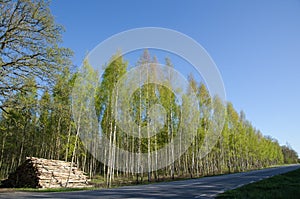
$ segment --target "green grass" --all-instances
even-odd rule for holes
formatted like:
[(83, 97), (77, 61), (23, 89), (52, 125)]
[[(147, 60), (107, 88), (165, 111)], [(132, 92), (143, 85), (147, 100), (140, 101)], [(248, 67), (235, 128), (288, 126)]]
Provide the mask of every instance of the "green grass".
[(100, 188), (91, 187), (87, 187), (85, 188), (47, 188), (43, 189), (33, 188), (3, 188), (3, 190), (0, 189), (0, 192), (13, 192), (17, 191), (28, 192), (65, 192), (76, 191), (91, 190), (95, 190)]
[(261, 198), (266, 199), (287, 199), (300, 198), (300, 169), (293, 171), (279, 175), (254, 183), (243, 186), (234, 190), (230, 190), (223, 193), (217, 196), (218, 199), (226, 199), (231, 198), (244, 199), (257, 199)]
[[(192, 179), (188, 176), (177, 176), (173, 179), (169, 176), (160, 176), (160, 178), (156, 180), (153, 177), (150, 182), (148, 182), (147, 177), (144, 176), (143, 181), (136, 182), (136, 176), (124, 177), (125, 176), (120, 177), (114, 177), (116, 178), (112, 181), (111, 188), (114, 188), (122, 186), (126, 186), (143, 185), (158, 183), (165, 182), (177, 181), (184, 180)], [(90, 183), (99, 188), (107, 188), (105, 180), (103, 176), (95, 176), (91, 179)], [(200, 177), (195, 177), (198, 178), (204, 177), (202, 176)]]

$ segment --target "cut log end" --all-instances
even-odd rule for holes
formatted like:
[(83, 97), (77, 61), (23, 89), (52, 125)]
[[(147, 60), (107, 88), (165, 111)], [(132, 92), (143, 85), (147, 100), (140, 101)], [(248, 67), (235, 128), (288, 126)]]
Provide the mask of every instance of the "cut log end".
[(88, 183), (88, 178), (75, 164), (71, 164), (71, 162), (67, 162), (59, 160), (51, 160), (42, 158), (30, 157), (26, 157), (25, 162), (18, 167), (15, 172), (11, 173), (7, 179), (1, 182), (2, 187), (11, 188), (53, 188), (66, 187), (77, 188), (92, 187)]

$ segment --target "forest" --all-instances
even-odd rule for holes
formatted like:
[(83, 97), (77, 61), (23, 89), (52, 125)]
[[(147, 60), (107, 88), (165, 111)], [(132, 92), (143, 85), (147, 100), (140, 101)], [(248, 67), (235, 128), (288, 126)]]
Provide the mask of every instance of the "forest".
[[(117, 83), (131, 67), (120, 52), (116, 52), (106, 66), (100, 82), (97, 82), (97, 72), (89, 65), (88, 61), (84, 61), (82, 67), (75, 67), (71, 61), (73, 54), (72, 50), (61, 46), (62, 40), (63, 27), (55, 23), (47, 1), (18, 0), (14, 1), (1, 0), (0, 11), (1, 16), (0, 27), (0, 179), (4, 179), (12, 172), (28, 157), (36, 157), (69, 161), (74, 162), (91, 177), (102, 175), (109, 187), (116, 177), (125, 179), (132, 178), (138, 182), (147, 181), (157, 181), (163, 178), (196, 177), (236, 172), (262, 168), (274, 165), (297, 163), (298, 159), (297, 153), (289, 146), (281, 146), (276, 139), (265, 135), (257, 129), (247, 120), (244, 112), (236, 110), (231, 102), (219, 103), (217, 96), (211, 96), (205, 84), (199, 82), (191, 75), (187, 76), (188, 84), (187, 92), (194, 92), (198, 102), (199, 109), (196, 129), (190, 129), (190, 125), (179, 120), (183, 117), (181, 109), (192, 109), (190, 101), (179, 103), (172, 91), (162, 86), (150, 83), (139, 86), (130, 99), (130, 112), (134, 122), (139, 128), (146, 127), (150, 121), (148, 113), (152, 105), (159, 103), (165, 110), (164, 124), (157, 134), (148, 138), (136, 137), (130, 135), (118, 126), (113, 108), (118, 96), (114, 94)], [(94, 101), (94, 111), (97, 115), (97, 121), (102, 130), (102, 136), (109, 141), (104, 144), (100, 138), (93, 142), (93, 153), (90, 148), (86, 147), (81, 134), (89, 128), (87, 117), (74, 114), (74, 102), (85, 95), (74, 95), (74, 89), (89, 90), (92, 84), (95, 94), (89, 97)], [(186, 136), (195, 131), (193, 139), (184, 153), (178, 159), (174, 154), (174, 148), (179, 146), (173, 145), (169, 148), (165, 148), (166, 162), (172, 162), (163, 168), (155, 169), (161, 160), (156, 156), (152, 159), (148, 157), (148, 166), (144, 168), (137, 157), (131, 154), (149, 154), (158, 150), (171, 143), (174, 137), (178, 135)], [(204, 143), (204, 139), (212, 122), (211, 115), (220, 109), (225, 110), (224, 125), (216, 143), (207, 155), (203, 155), (201, 150)], [(135, 65), (146, 65), (155, 75), (155, 65), (163, 64), (168, 68), (173, 68), (172, 60), (166, 58), (164, 63), (158, 63), (155, 55), (151, 55), (146, 48)], [(125, 169), (121, 170), (115, 169), (122, 166), (114, 164), (120, 163), (118, 151), (113, 146), (132, 152), (121, 159)], [(95, 153), (99, 153), (109, 161), (104, 163), (95, 157)], [(91, 84), (78, 85), (80, 78), (91, 80)], [(166, 84), (172, 84), (171, 79), (165, 78)], [(84, 109), (83, 104), (76, 104)], [(139, 168), (138, 172), (133, 168)]]

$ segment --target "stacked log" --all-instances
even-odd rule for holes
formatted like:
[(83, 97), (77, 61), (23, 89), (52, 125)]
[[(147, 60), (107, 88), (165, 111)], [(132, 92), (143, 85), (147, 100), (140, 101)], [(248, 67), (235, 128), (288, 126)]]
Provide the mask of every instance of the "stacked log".
[(2, 181), (2, 186), (7, 187), (20, 187), (43, 188), (53, 188), (68, 187), (79, 188), (88, 187), (88, 180), (86, 176), (83, 172), (79, 170), (75, 164), (72, 165), (71, 162), (67, 162), (59, 160), (52, 160), (40, 158), (31, 157), (27, 157), (25, 162), (17, 168), (15, 172), (10, 174), (7, 180)]

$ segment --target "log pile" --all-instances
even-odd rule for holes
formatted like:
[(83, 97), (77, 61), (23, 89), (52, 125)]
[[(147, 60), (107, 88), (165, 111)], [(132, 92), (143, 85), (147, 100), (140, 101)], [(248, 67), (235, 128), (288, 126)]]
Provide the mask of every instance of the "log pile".
[(22, 188), (20, 187), (41, 188), (54, 188), (67, 187), (78, 188), (89, 187), (88, 180), (85, 174), (77, 168), (75, 164), (71, 165), (71, 162), (67, 162), (59, 160), (52, 160), (40, 158), (31, 157), (27, 157), (25, 162), (18, 167), (15, 172), (10, 174), (8, 178), (1, 183), (3, 187), (15, 187)]

